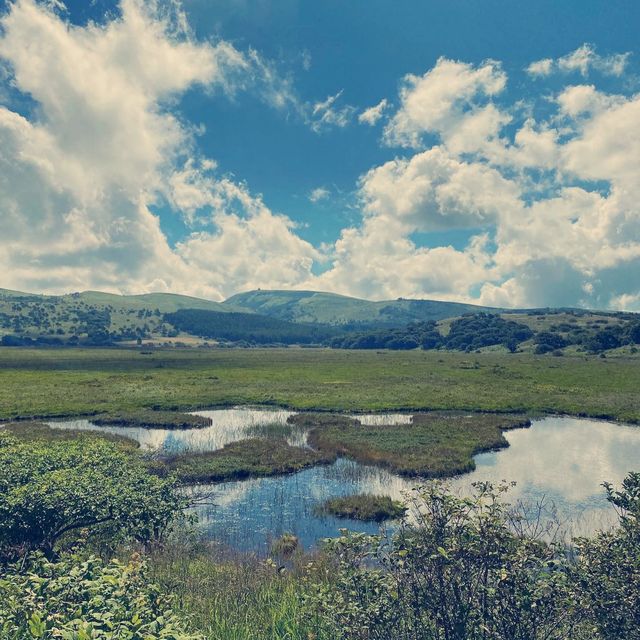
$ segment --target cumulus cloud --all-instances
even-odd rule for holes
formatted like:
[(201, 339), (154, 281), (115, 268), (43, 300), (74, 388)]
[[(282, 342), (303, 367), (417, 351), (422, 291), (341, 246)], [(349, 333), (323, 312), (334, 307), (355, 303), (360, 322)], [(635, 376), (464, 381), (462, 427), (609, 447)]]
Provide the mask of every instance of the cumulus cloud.
[[(198, 151), (198, 132), (176, 111), (180, 95), (200, 86), (213, 100), (251, 90), (273, 108), (295, 110), (316, 132), (353, 123), (357, 112), (337, 93), (316, 103), (301, 103), (288, 79), (253, 49), (241, 51), (226, 41), (198, 42), (189, 31), (184, 14), (141, 0), (121, 0), (120, 13), (103, 24), (71, 25), (61, 13), (33, 0), (16, 0), (1, 17), (0, 168), (0, 267), (6, 287), (49, 292), (92, 287), (116, 291), (180, 291), (216, 299), (253, 287), (318, 288), (381, 299), (402, 296), (464, 300), (504, 306), (568, 304), (638, 308), (640, 261), (640, 96), (621, 89), (619, 93), (603, 92), (596, 83), (570, 85), (516, 103), (506, 90), (507, 76), (499, 62), (469, 63), (442, 58), (421, 75), (404, 76), (399, 93), (358, 114), (359, 121), (372, 125), (387, 117), (382, 141), (389, 158), (364, 172), (355, 186), (361, 209), (360, 223), (342, 230), (336, 244), (318, 249), (301, 237), (293, 219), (270, 211), (263, 198)], [(623, 73), (628, 56), (600, 56), (587, 45), (561, 59), (535, 62), (536, 75), (573, 71), (583, 75), (594, 69), (616, 78)], [(173, 208), (190, 230), (171, 247), (153, 210), (156, 205)], [(18, 110), (7, 96), (17, 93), (32, 100), (33, 109)], [(467, 241), (449, 244), (441, 234), (466, 229)], [(321, 185), (307, 195), (311, 201), (320, 202), (329, 192)], [(317, 264), (327, 265), (317, 276)]]
[(496, 111), (487, 112), (487, 101), (504, 90), (507, 78), (499, 63), (495, 61), (487, 61), (477, 66), (440, 57), (434, 67), (421, 76), (410, 74), (404, 77), (400, 93), (401, 106), (386, 126), (384, 135), (388, 144), (409, 147), (420, 147), (425, 133), (435, 133), (445, 137), (456, 132), (460, 123), (469, 118), (475, 118), (483, 130), (480, 135), (490, 136), (496, 132)]
[(584, 44), (574, 51), (557, 59), (547, 58), (533, 62), (527, 67), (527, 72), (533, 77), (545, 77), (555, 72), (566, 73), (579, 73), (583, 76), (587, 76), (592, 68), (605, 75), (620, 76), (624, 73), (630, 56), (630, 52), (605, 56), (598, 54), (594, 46), (590, 44)]
[[(243, 54), (228, 43), (195, 42), (183, 27), (181, 17), (163, 15), (154, 3), (122, 0), (121, 15), (103, 25), (72, 26), (47, 7), (30, 0), (17, 0), (1, 20), (0, 56), (11, 70), (14, 87), (38, 103), (37, 116), (29, 119), (0, 105), (0, 244), (7, 287), (61, 291), (89, 287), (124, 291), (162, 289), (184, 290), (216, 298), (224, 294), (218, 279), (203, 271), (187, 241), (182, 253), (171, 250), (150, 207), (157, 200), (166, 200), (192, 220), (200, 208), (210, 206), (211, 235), (230, 251), (225, 233), (237, 237), (232, 221), (251, 238), (253, 229), (271, 218), (284, 237), (282, 245), (270, 245), (271, 236), (265, 237), (264, 246), (287, 252), (286, 260), (296, 261), (290, 254), (293, 247), (302, 251), (301, 265), (313, 251), (301, 241), (287, 244), (287, 236), (297, 240), (284, 218), (272, 214), (244, 188), (213, 177), (215, 162), (197, 158), (193, 131), (168, 108), (174, 98), (195, 85), (232, 93), (243, 70), (256, 70), (257, 56)], [(233, 202), (243, 209), (244, 221), (228, 211)], [(252, 239), (254, 255), (261, 255), (256, 245), (258, 235)], [(256, 271), (270, 283), (262, 268)]]
[(382, 117), (389, 104), (387, 99), (383, 99), (377, 104), (366, 109), (358, 115), (358, 121), (362, 124), (366, 124), (370, 126), (375, 126)]
[[(400, 106), (390, 119), (385, 132), (387, 144), (400, 144), (414, 151), (376, 166), (362, 176), (359, 186), (364, 218), (361, 226), (345, 230), (336, 246), (333, 265), (322, 277), (322, 281), (345, 293), (414, 295), (421, 291), (445, 299), (452, 298), (508, 307), (563, 305), (631, 308), (638, 300), (636, 281), (640, 268), (640, 193), (636, 168), (640, 159), (640, 95), (606, 94), (592, 85), (565, 86), (550, 102), (547, 94), (540, 97), (542, 117), (536, 118), (536, 106), (498, 103), (507, 78), (498, 63), (489, 62), (476, 66), (440, 58), (432, 70), (405, 79), (400, 92)], [(417, 247), (411, 239), (416, 232), (425, 234), (468, 228), (474, 235), (465, 249)], [(619, 58), (595, 59), (591, 49), (585, 48), (589, 66), (604, 69)], [(577, 55), (562, 61), (562, 68), (584, 69)]]
[(481, 227), (496, 221), (502, 211), (512, 211), (520, 206), (518, 185), (504, 178), (498, 171), (479, 163), (467, 163), (454, 157), (441, 147), (437, 146), (407, 159), (395, 159), (371, 170), (362, 178), (360, 188), (366, 212), (371, 215), (390, 217), (410, 223), (414, 230), (426, 231), (440, 229)]

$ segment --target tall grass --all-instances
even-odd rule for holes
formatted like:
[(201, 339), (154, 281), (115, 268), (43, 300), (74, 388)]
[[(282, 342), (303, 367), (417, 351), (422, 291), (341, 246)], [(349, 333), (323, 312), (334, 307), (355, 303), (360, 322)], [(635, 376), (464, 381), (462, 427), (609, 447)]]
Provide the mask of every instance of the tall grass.
[(244, 556), (227, 552), (203, 542), (186, 544), (182, 542), (170, 545), (152, 553), (150, 564), (150, 578), (175, 597), (177, 610), (189, 620), (193, 630), (202, 633), (207, 640), (330, 640), (330, 636), (319, 617), (305, 607), (302, 595), (310, 579), (308, 569), (304, 566), (309, 558), (300, 556), (288, 563), (286, 570), (276, 559), (263, 561), (251, 556)]

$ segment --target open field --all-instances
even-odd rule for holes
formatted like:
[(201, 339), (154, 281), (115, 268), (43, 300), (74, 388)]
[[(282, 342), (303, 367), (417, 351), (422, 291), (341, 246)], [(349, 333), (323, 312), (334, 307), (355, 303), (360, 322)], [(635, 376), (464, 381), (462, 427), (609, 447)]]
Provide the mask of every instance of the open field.
[(301, 409), (368, 411), (383, 410), (453, 409), (529, 413), (562, 413), (640, 422), (640, 404), (636, 398), (640, 380), (640, 360), (637, 356), (600, 358), (593, 356), (573, 356), (559, 357), (524, 354), (430, 352), (352, 351), (321, 349), (268, 349), (158, 350), (144, 354), (136, 350), (100, 349), (4, 349), (0, 349), (0, 419), (82, 415), (143, 409), (184, 410), (221, 405), (248, 404), (280, 405)]

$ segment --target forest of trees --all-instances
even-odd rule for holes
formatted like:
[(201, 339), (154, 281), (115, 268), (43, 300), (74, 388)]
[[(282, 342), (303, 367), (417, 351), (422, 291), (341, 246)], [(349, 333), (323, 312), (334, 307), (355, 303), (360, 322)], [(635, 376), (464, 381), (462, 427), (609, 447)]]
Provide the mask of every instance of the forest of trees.
[(321, 344), (338, 331), (332, 327), (289, 322), (256, 314), (229, 312), (229, 313), (195, 309), (185, 309), (164, 315), (164, 320), (177, 329), (203, 338), (234, 342), (242, 342), (258, 344)]

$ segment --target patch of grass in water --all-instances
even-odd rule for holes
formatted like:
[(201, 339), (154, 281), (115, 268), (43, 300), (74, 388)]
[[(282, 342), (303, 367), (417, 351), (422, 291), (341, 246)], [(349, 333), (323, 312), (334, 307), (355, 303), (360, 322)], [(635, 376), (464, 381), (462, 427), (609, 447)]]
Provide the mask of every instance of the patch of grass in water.
[(360, 421), (355, 418), (335, 413), (302, 412), (290, 416), (287, 420), (288, 424), (301, 428), (308, 429), (322, 427), (332, 427), (336, 428), (347, 427), (352, 427), (360, 425)]
[(101, 426), (111, 425), (146, 428), (159, 428), (180, 430), (209, 427), (213, 424), (212, 419), (208, 417), (173, 411), (159, 411), (142, 409), (133, 411), (102, 413), (90, 419), (95, 424)]
[(70, 429), (58, 429), (41, 422), (26, 421), (5, 424), (0, 426), (0, 431), (6, 431), (19, 440), (24, 441), (42, 441), (46, 442), (63, 441), (68, 441), (80, 439), (85, 439), (89, 440), (99, 438), (120, 445), (124, 448), (129, 449), (138, 449), (139, 443), (135, 440), (125, 436), (104, 432)]
[(293, 473), (312, 466), (331, 463), (335, 460), (335, 454), (314, 451), (309, 449), (291, 446), (283, 439), (262, 439), (254, 438), (229, 443), (221, 449), (212, 452), (196, 453), (184, 453), (150, 463), (153, 471), (160, 474), (175, 473), (183, 484), (190, 484), (245, 479), (251, 477), (269, 476)]
[(476, 467), (472, 457), (477, 453), (507, 447), (508, 443), (502, 434), (503, 430), (529, 426), (530, 421), (519, 416), (488, 414), (463, 414), (433, 413), (415, 415), (412, 424), (387, 426), (375, 426), (361, 425), (348, 428), (327, 426), (312, 429), (307, 439), (313, 448), (328, 455), (349, 457), (361, 463), (385, 467), (404, 476), (443, 477), (471, 471)]
[(246, 431), (247, 435), (253, 438), (272, 438), (287, 439), (293, 436), (295, 431), (301, 431), (295, 429), (294, 425), (288, 423), (284, 424), (280, 423), (269, 423), (267, 424), (252, 424)]
[(330, 498), (316, 508), (318, 515), (330, 515), (340, 518), (348, 518), (361, 521), (378, 522), (399, 518), (404, 515), (406, 509), (402, 503), (393, 500), (388, 496), (384, 496), (368, 494), (355, 494), (348, 496)]

